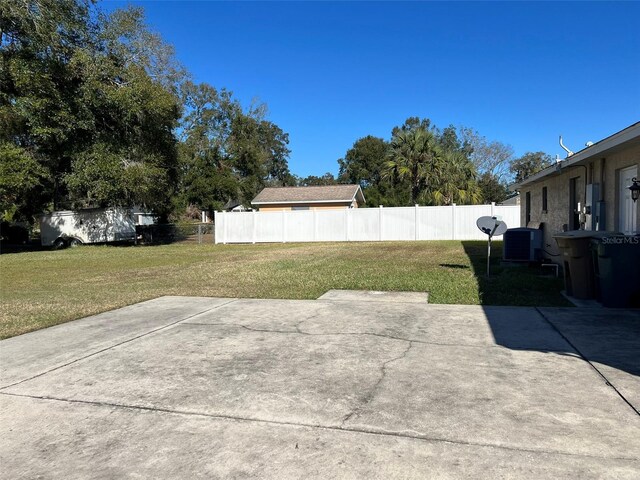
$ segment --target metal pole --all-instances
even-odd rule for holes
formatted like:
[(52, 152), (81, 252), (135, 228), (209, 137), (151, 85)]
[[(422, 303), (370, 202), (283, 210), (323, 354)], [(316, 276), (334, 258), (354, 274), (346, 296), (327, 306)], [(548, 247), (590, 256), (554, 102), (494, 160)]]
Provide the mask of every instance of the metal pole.
[(491, 245), (491, 236), (489, 236), (488, 239), (488, 244), (487, 263), (487, 278), (491, 277), (490, 276), (490, 265)]

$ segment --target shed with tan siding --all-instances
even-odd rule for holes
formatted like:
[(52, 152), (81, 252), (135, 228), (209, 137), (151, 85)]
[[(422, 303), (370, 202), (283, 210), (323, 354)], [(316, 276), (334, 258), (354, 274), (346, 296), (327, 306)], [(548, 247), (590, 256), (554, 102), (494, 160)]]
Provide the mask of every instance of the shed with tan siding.
[(290, 187), (268, 187), (262, 190), (251, 202), (254, 208), (260, 211), (305, 210), (322, 209), (336, 209), (357, 208), (366, 203), (360, 185), (332, 185), (330, 186)]

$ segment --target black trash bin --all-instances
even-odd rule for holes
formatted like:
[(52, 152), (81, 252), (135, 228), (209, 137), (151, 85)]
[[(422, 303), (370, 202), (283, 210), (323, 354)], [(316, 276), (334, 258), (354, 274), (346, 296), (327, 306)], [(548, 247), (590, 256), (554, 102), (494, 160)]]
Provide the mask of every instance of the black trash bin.
[(596, 263), (596, 277), (599, 293), (599, 299), (605, 307), (622, 308), (640, 308), (640, 236), (611, 235), (591, 240), (595, 251), (594, 259)]
[(608, 234), (599, 231), (579, 230), (558, 233), (553, 236), (557, 243), (562, 255), (565, 286), (567, 294), (578, 299), (592, 299), (596, 298), (596, 284), (594, 264), (591, 243), (591, 239), (601, 237)]

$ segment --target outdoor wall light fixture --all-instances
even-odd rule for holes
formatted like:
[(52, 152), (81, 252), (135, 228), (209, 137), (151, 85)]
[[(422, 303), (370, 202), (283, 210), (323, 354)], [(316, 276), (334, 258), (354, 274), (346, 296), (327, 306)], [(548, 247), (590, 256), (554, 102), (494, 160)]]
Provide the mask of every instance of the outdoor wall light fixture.
[(639, 182), (635, 176), (632, 180), (633, 184), (632, 185), (628, 187), (631, 192), (632, 199), (635, 203), (636, 202), (640, 196), (640, 186)]

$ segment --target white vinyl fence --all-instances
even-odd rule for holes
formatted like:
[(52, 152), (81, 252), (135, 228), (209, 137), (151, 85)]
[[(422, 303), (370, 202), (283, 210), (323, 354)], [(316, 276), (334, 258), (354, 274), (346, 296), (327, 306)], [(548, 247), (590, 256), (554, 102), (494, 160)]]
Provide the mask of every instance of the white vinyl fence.
[(215, 243), (307, 242), (421, 240), (481, 240), (487, 238), (476, 226), (476, 220), (482, 216), (501, 216), (509, 228), (520, 227), (520, 206), (498, 206), (492, 205), (450, 206), (426, 206), (381, 208), (368, 208), (333, 210), (311, 210), (256, 212), (215, 212)]

